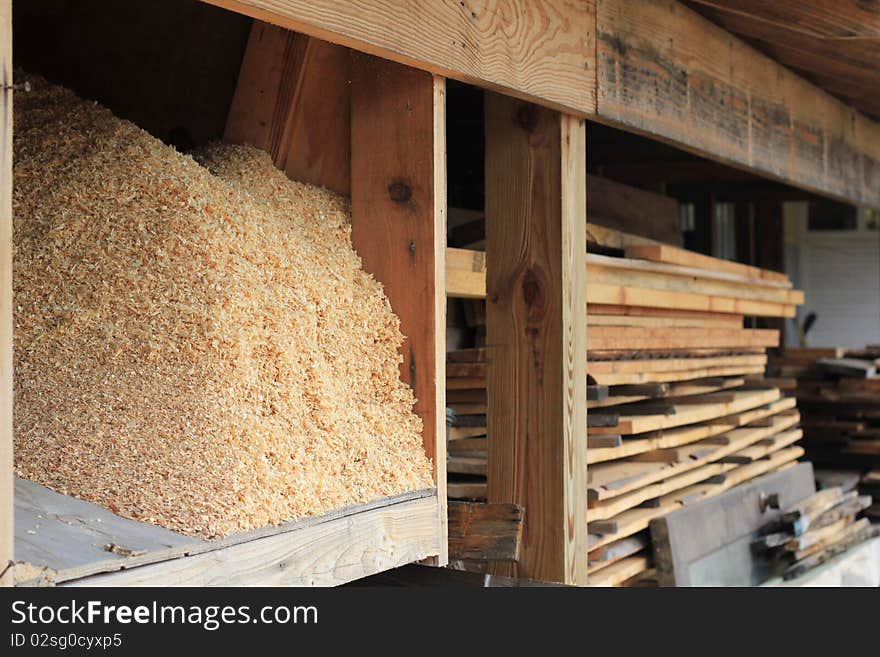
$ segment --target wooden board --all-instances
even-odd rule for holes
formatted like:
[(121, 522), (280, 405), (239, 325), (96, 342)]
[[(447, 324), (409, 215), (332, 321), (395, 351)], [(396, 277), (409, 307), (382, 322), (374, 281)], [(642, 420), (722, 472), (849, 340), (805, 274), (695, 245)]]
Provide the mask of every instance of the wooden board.
[(516, 560), (519, 556), (524, 508), (511, 504), (487, 504), (454, 502), (449, 504), (449, 550), (450, 558), (482, 561), (493, 560)]
[[(520, 576), (576, 584), (586, 583), (586, 406), (586, 300), (584, 296), (586, 271), (585, 198), (586, 139), (584, 122), (505, 97), (487, 93), (485, 100), (486, 150), (487, 321), (488, 345), (489, 435), (504, 436), (504, 440), (489, 440), (488, 500), (518, 504), (527, 510), (523, 530), (523, 547), (516, 571)], [(499, 575), (511, 570), (495, 569)]]
[(99, 506), (56, 493), (27, 480), (16, 479), (16, 522), (15, 559), (51, 569), (53, 583), (73, 582), (90, 585), (268, 585), (322, 585), (337, 584), (398, 565), (441, 553), (436, 521), (436, 492), (432, 490), (404, 494), (298, 521), (247, 532), (212, 541), (178, 534), (154, 525), (122, 518)]
[[(351, 185), (352, 241), (366, 268), (381, 282), (406, 338), (402, 347), (401, 379), (411, 385), (417, 400), (413, 410), (422, 418), (424, 451), (433, 461), (439, 500), (445, 504), (445, 367), (445, 242), (446, 238), (445, 81), (424, 72), (355, 53), (351, 63)], [(438, 518), (445, 548), (446, 509), (440, 507)], [(445, 552), (438, 556), (441, 565), (446, 563)]]
[(708, 327), (738, 329), (743, 327), (743, 320), (741, 316), (734, 315), (722, 316), (717, 318), (685, 317), (672, 316), (664, 317), (655, 316), (594, 314), (590, 314), (590, 308), (588, 304), (588, 326), (624, 326), (665, 327), (669, 328), (680, 327)]
[[(0, 565), (11, 561), (13, 548), (13, 524), (12, 519), (13, 497), (13, 434), (12, 430), (13, 402), (12, 338), (13, 334), (12, 277), (12, 118), (13, 92), (10, 88), (12, 84), (12, 9), (11, 0), (0, 0)], [(0, 585), (11, 583), (12, 574), (0, 575)]]
[(620, 415), (617, 426), (611, 427), (596, 427), (591, 430), (597, 434), (608, 433), (626, 435), (635, 434), (672, 428), (718, 418), (773, 402), (780, 398), (780, 392), (774, 389), (733, 393), (734, 401), (709, 402), (700, 404), (674, 404), (675, 412), (670, 415)]
[(442, 2), (414, 3), (403, 0), (376, 0), (366, 3), (352, 3), (346, 0), (204, 0), (211, 3), (289, 29), (441, 75), (569, 111), (583, 116), (595, 111), (595, 1), (547, 0), (541, 3), (519, 0), (500, 6), (493, 0), (479, 0), (466, 4)]
[(697, 346), (723, 348), (754, 347), (773, 347), (779, 344), (779, 332), (771, 329), (740, 329), (694, 328), (681, 327), (673, 331), (661, 328), (641, 327), (614, 327), (601, 326), (590, 329), (587, 345), (588, 351), (594, 350), (687, 349)]
[(763, 301), (748, 300), (678, 291), (659, 290), (647, 288), (590, 283), (587, 289), (587, 302), (591, 304), (623, 305), (703, 311), (707, 312), (774, 317), (795, 317), (795, 306)]
[(663, 372), (603, 374), (589, 375), (598, 383), (609, 385), (616, 385), (655, 382), (670, 382), (696, 380), (715, 377), (756, 374), (762, 374), (765, 366), (749, 365), (719, 367), (694, 370)]
[[(760, 583), (770, 575), (768, 566), (753, 559), (750, 544), (758, 529), (764, 524), (778, 517), (783, 509), (812, 494), (815, 490), (811, 464), (804, 463), (780, 473), (768, 475), (712, 498), (686, 506), (650, 523), (658, 580), (661, 586), (711, 586), (732, 585), (747, 586)], [(760, 499), (762, 494), (778, 494), (780, 509), (761, 508)]]
[(650, 555), (646, 554), (624, 558), (609, 566), (601, 569), (592, 574), (590, 578), (590, 586), (602, 587), (617, 586), (629, 579), (650, 568)]
[(640, 259), (662, 264), (701, 270), (709, 270), (724, 273), (760, 284), (775, 284), (790, 288), (791, 282), (786, 274), (756, 267), (666, 245), (635, 245), (627, 247), (625, 251), (627, 258)]
[(880, 203), (880, 126), (675, 0), (600, 0), (597, 4), (597, 103), (599, 119), (676, 143), (715, 160), (760, 171), (799, 187), (877, 207)]
[(586, 182), (589, 202), (588, 213), (590, 221), (611, 229), (624, 229), (629, 232), (670, 244), (680, 245), (682, 239), (677, 199), (620, 183), (607, 178), (589, 175)]
[(350, 52), (346, 48), (287, 30), (261, 21), (254, 21), (226, 124), (224, 140), (231, 143), (247, 143), (268, 152), (276, 166), (294, 180), (319, 185), (346, 196), (351, 194)]
[(711, 368), (737, 366), (765, 366), (767, 359), (766, 355), (749, 354), (700, 358), (667, 358), (599, 361), (595, 360), (588, 361), (588, 371), (591, 376), (597, 376), (603, 374), (660, 372), (687, 371)]

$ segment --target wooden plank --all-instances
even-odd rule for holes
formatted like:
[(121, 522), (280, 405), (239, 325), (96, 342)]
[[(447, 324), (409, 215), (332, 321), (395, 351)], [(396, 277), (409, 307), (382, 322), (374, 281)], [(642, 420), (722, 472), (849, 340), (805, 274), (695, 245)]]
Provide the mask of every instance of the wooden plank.
[(607, 178), (591, 175), (586, 178), (589, 202), (588, 211), (590, 221), (610, 229), (622, 229), (635, 234), (670, 244), (681, 245), (682, 238), (677, 200), (671, 197), (623, 184)]
[(486, 295), (486, 275), (485, 252), (465, 249), (447, 248), (447, 284), (446, 293), (449, 298), (465, 298), (484, 299)]
[[(13, 554), (13, 435), (12, 428), (13, 406), (13, 388), (12, 347), (13, 339), (12, 276), (12, 113), (13, 98), (12, 81), (12, 9), (11, 0), (0, 0), (0, 566), (4, 571)], [(0, 586), (12, 583), (12, 572), (0, 575)]]
[(629, 579), (650, 568), (650, 555), (645, 554), (625, 558), (597, 571), (591, 575), (590, 586), (603, 587), (617, 586)]
[(253, 25), (227, 120), (224, 140), (233, 143), (247, 143), (268, 152), (276, 165), (292, 179), (325, 187), (346, 196), (351, 194), (350, 54), (346, 48), (299, 34), (256, 20)]
[(813, 0), (807, 4), (799, 0), (775, 0), (771, 4), (761, 0), (694, 0), (699, 3), (734, 11), (738, 13), (752, 16), (779, 29), (786, 29), (803, 34), (825, 37), (843, 38), (848, 37), (880, 37), (880, 9), (875, 4), (863, 2), (859, 0)]
[(674, 0), (599, 0), (597, 7), (597, 111), (600, 119), (676, 143), (712, 159), (761, 172), (805, 189), (880, 208), (880, 126)]
[(709, 377), (729, 376), (764, 373), (764, 366), (750, 365), (741, 365), (725, 367), (712, 367), (703, 369), (665, 372), (629, 373), (597, 374), (590, 377), (603, 384), (610, 385), (650, 382), (669, 382), (697, 380)]
[(775, 283), (790, 287), (791, 282), (786, 274), (710, 256), (687, 250), (665, 245), (634, 245), (626, 248), (625, 252), (627, 258), (642, 259), (652, 262), (688, 268), (721, 272), (753, 281), (757, 284), (765, 283)]
[(455, 502), (449, 504), (449, 553), (451, 559), (462, 559), (483, 561), (492, 560), (516, 560), (519, 556), (522, 534), (523, 508), (513, 504), (487, 504)]
[(626, 415), (622, 413), (615, 427), (597, 427), (592, 430), (597, 434), (608, 433), (626, 435), (666, 429), (718, 418), (773, 402), (780, 398), (779, 390), (735, 392), (735, 400), (722, 402), (675, 406), (675, 413), (671, 415)]
[(345, 0), (204, 0), (210, 3), (286, 28), (410, 66), (585, 116), (595, 111), (595, 1), (547, 0), (541, 3), (519, 0), (500, 5), (493, 0), (476, 0), (467, 4), (447, 2), (413, 3), (406, 0), (377, 0), (367, 3), (352, 3)]
[[(197, 537), (187, 536), (147, 523), (122, 518), (97, 505), (57, 493), (24, 479), (15, 479), (15, 559), (52, 570), (52, 580), (57, 583), (121, 569), (128, 569), (169, 560), (177, 560), (185, 555), (215, 552), (235, 546), (278, 536), (293, 539), (293, 535), (307, 535), (312, 528), (339, 522), (343, 524), (359, 514), (414, 501), (437, 506), (436, 491), (418, 491), (330, 512), (326, 514), (208, 541)], [(292, 567), (298, 569), (308, 568), (315, 559), (311, 558)], [(237, 576), (227, 566), (228, 584)], [(440, 541), (435, 523), (433, 543)], [(107, 548), (111, 545), (117, 546), (112, 551)]]
[(437, 500), (431, 496), (379, 507), (293, 532), (269, 536), (219, 549), (142, 566), (64, 582), (70, 586), (270, 586), (327, 586), (338, 585), (445, 552), (437, 527)]
[(587, 322), (589, 326), (624, 326), (665, 327), (669, 328), (680, 327), (699, 327), (704, 328), (708, 327), (737, 329), (743, 327), (743, 320), (741, 316), (735, 315), (727, 315), (716, 318), (686, 317), (669, 317), (630, 315), (590, 314), (590, 309), (597, 306), (588, 306)]
[(487, 484), (483, 482), (449, 481), (447, 484), (447, 494), (450, 499), (481, 500), (486, 500), (487, 496)]
[(618, 360), (599, 361), (595, 360), (588, 361), (588, 370), (590, 374), (601, 374), (686, 371), (690, 370), (741, 365), (746, 366), (762, 366), (766, 364), (766, 354), (754, 355), (750, 354), (701, 358), (673, 358)]
[[(381, 282), (406, 338), (402, 347), (401, 378), (412, 386), (417, 401), (413, 410), (422, 418), (424, 451), (432, 459), (441, 507), (438, 511), (443, 547), (446, 543), (445, 482), (445, 295), (446, 186), (445, 137), (445, 80), (414, 69), (355, 53), (351, 63), (352, 241), (366, 268)], [(446, 563), (445, 551), (438, 556), (441, 565)]]
[(591, 328), (587, 346), (588, 350), (633, 349), (687, 349), (695, 346), (719, 348), (756, 347), (770, 347), (777, 346), (779, 341), (779, 332), (771, 329), (739, 329), (693, 328), (681, 327), (672, 332), (662, 328), (640, 327), (615, 327), (600, 326)]
[(778, 494), (781, 509), (807, 497), (815, 491), (811, 464), (804, 463), (783, 472), (762, 477), (747, 485), (740, 486), (721, 495), (686, 506), (650, 523), (658, 580), (661, 586), (730, 585), (748, 586), (762, 582), (769, 576), (767, 566), (753, 559), (750, 545), (759, 528), (780, 515), (782, 510), (761, 507), (760, 500), (762, 494)]
[(585, 208), (586, 127), (581, 121), (495, 94), (485, 95), (486, 140), (487, 332), (492, 355), (488, 360), (489, 434), (506, 437), (489, 443), (488, 501), (520, 504), (527, 509), (523, 532), (523, 549), (516, 573), (533, 578), (581, 584), (586, 580), (586, 389)]
[(795, 317), (795, 305), (733, 298), (677, 291), (669, 291), (627, 286), (590, 283), (587, 289), (587, 302), (592, 304), (629, 305), (644, 307), (666, 308), (746, 315), (776, 317)]

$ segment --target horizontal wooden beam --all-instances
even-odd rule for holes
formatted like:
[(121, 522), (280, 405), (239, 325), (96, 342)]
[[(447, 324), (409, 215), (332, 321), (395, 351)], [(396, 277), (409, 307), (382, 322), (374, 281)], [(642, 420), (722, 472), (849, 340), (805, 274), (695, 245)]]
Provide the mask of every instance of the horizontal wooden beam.
[(600, 121), (667, 140), (703, 156), (735, 166), (747, 168), (809, 190), (856, 203), (880, 208), (880, 125), (821, 90), (675, 0), (597, 0), (597, 110)]
[(503, 3), (496, 0), (413, 2), (406, 0), (375, 0), (355, 3), (348, 0), (203, 0), (209, 3), (299, 32), (421, 69), (583, 116), (595, 112), (595, 0), (509, 0)]

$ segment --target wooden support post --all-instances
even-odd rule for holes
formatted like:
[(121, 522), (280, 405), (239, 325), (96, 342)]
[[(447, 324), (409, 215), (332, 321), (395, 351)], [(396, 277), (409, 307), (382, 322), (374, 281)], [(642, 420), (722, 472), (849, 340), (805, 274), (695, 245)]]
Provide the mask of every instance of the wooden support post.
[(13, 434), (12, 430), (13, 390), (12, 341), (13, 335), (12, 280), (12, 106), (13, 101), (12, 78), (12, 9), (11, 0), (0, 0), (0, 574), (0, 585), (12, 585), (12, 571), (6, 567), (13, 558)]
[(586, 142), (584, 121), (506, 97), (486, 94), (486, 209), (487, 251), (488, 432), (494, 438), (489, 442), (488, 497), (492, 503), (515, 503), (525, 508), (522, 549), (515, 573), (525, 577), (585, 585), (587, 565), (586, 497)]
[(351, 164), (352, 240), (366, 268), (382, 283), (406, 337), (401, 368), (402, 378), (412, 385), (417, 401), (415, 409), (424, 422), (423, 437), (427, 455), (433, 459), (440, 502), (443, 553), (438, 560), (441, 565), (446, 563), (445, 349), (446, 209), (445, 114), (445, 79), (406, 66), (354, 53), (351, 64)]

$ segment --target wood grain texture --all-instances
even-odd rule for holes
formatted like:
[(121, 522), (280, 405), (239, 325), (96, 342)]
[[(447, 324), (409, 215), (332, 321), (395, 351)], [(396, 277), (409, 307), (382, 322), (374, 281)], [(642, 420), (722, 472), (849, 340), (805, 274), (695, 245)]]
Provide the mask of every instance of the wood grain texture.
[(425, 72), (353, 52), (351, 66), (352, 79), (351, 168), (352, 241), (366, 268), (382, 283), (392, 307), (400, 320), (405, 340), (402, 350), (401, 378), (412, 386), (417, 400), (414, 410), (423, 420), (423, 441), (427, 455), (432, 459), (441, 504), (439, 520), (443, 534), (441, 564), (446, 564), (445, 457), (445, 356), (446, 268), (445, 253), (446, 225), (445, 80)]
[(346, 196), (350, 194), (350, 159), (351, 147), (350, 124), (350, 57), (348, 49), (256, 20), (252, 28), (226, 125), (224, 141), (250, 144), (268, 152), (276, 165), (294, 180), (319, 185)]
[[(13, 401), (12, 341), (13, 332), (12, 283), (12, 117), (13, 91), (9, 88), (12, 84), (12, 0), (0, 0), (0, 572), (4, 571), (13, 554), (13, 444), (12, 423)], [(0, 576), (0, 585), (10, 585), (12, 581), (12, 572)]]
[(610, 229), (623, 230), (658, 241), (679, 246), (682, 242), (678, 203), (674, 198), (616, 182), (610, 179), (591, 175), (587, 179), (589, 221)]
[(597, 0), (597, 111), (600, 119), (677, 143), (718, 161), (755, 170), (808, 190), (880, 208), (880, 125), (821, 90), (675, 0)]
[(437, 501), (433, 496), (387, 505), (292, 532), (273, 535), (219, 549), (110, 573), (101, 574), (67, 582), (63, 585), (78, 586), (330, 586), (344, 583), (441, 553), (445, 548), (437, 531)]
[(526, 508), (522, 547), (517, 573), (525, 577), (580, 584), (586, 583), (586, 396), (585, 201), (585, 129), (582, 121), (502, 96), (487, 93), (485, 105), (486, 133), (487, 311), (489, 433), (506, 437), (489, 444), (488, 501), (514, 503)]
[(449, 551), (451, 559), (462, 559), (483, 561), (490, 560), (515, 560), (519, 557), (524, 509), (514, 504), (487, 504), (460, 502), (449, 503)]
[(421, 0), (377, 0), (355, 3), (344, 0), (204, 0), (210, 3), (305, 34), (438, 74), (585, 116), (595, 110), (595, 0), (545, 0), (539, 3), (528, 0), (471, 0), (464, 2)]

